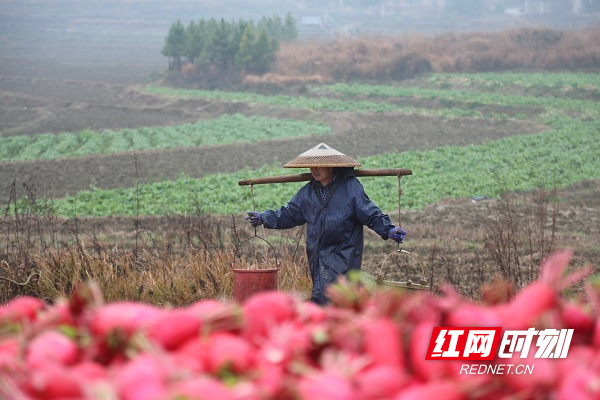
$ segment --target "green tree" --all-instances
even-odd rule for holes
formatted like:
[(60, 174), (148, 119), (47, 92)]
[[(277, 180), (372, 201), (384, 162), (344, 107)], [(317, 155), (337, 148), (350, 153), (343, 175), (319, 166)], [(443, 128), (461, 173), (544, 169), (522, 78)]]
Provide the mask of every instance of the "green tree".
[(184, 55), (190, 63), (195, 63), (196, 59), (201, 54), (205, 44), (204, 44), (202, 28), (200, 24), (197, 24), (193, 21), (191, 21), (185, 31), (185, 38)]
[(236, 66), (238, 70), (246, 73), (257, 74), (261, 75), (269, 71), (274, 59), (279, 46), (277, 39), (269, 37), (265, 29), (261, 29), (258, 37), (253, 23), (249, 23), (246, 27), (242, 35), (236, 57)]
[(211, 62), (220, 70), (227, 73), (234, 64), (235, 55), (239, 44), (233, 42), (234, 33), (231, 24), (226, 22), (224, 19), (221, 19), (211, 40), (209, 53)]
[(261, 30), (259, 35), (254, 44), (254, 55), (251, 66), (251, 72), (258, 74), (263, 74), (269, 71), (272, 64), (275, 59), (275, 56), (279, 46), (277, 39), (273, 38), (269, 39), (265, 30)]
[(274, 60), (279, 47), (279, 40), (294, 40), (298, 34), (293, 17), (288, 13), (284, 24), (281, 18), (275, 15), (268, 18), (264, 16), (256, 26), (253, 21), (226, 22), (222, 17), (219, 21), (213, 18), (209, 20), (191, 21), (186, 29), (179, 21), (172, 25), (164, 45), (162, 53), (170, 58), (170, 69), (181, 69), (181, 57), (185, 56), (189, 62), (195, 63), (198, 68), (206, 70), (211, 69), (216, 69), (221, 73), (228, 73), (233, 70), (256, 74), (263, 74), (269, 70)]
[(255, 52), (256, 32), (253, 24), (251, 23), (246, 26), (240, 38), (238, 50), (236, 56), (236, 66), (239, 70), (249, 72), (252, 68), (253, 63), (256, 56)]
[(179, 71), (181, 67), (181, 58), (184, 54), (186, 40), (185, 33), (185, 28), (179, 19), (177, 22), (171, 25), (168, 35), (165, 40), (161, 53), (165, 56), (169, 58), (169, 70), (175, 70)]
[(280, 17), (276, 15), (271, 16), (273, 17), (263, 17), (258, 25), (258, 29), (260, 30), (264, 29), (269, 37), (281, 37), (283, 29), (283, 25)]
[(201, 40), (203, 44), (202, 49), (197, 58), (196, 64), (201, 67), (206, 67), (212, 65), (214, 57), (212, 47), (213, 39), (217, 32), (218, 24), (217, 19), (212, 18), (208, 20), (201, 19), (199, 23), (199, 29), (201, 32)]
[(283, 41), (295, 41), (298, 37), (298, 32), (296, 24), (296, 21), (289, 12), (286, 16), (283, 28), (281, 39)]

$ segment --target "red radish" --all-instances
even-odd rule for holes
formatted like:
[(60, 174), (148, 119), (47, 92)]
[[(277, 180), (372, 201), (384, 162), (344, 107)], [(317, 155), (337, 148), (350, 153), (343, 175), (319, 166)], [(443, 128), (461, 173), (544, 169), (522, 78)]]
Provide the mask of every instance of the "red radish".
[(176, 364), (195, 373), (206, 371), (206, 364), (208, 356), (208, 346), (204, 339), (198, 337), (188, 341), (177, 349), (171, 353), (173, 359)]
[(560, 360), (559, 373), (561, 377), (565, 376), (572, 372), (576, 372), (581, 369), (590, 370), (600, 373), (600, 353), (593, 346), (587, 345), (577, 345), (571, 344), (567, 357)]
[(356, 387), (357, 400), (365, 400), (390, 399), (399, 393), (400, 389), (407, 384), (408, 380), (406, 376), (398, 369), (388, 365), (378, 365), (369, 368), (358, 373), (353, 380)]
[(92, 315), (90, 325), (91, 331), (95, 336), (104, 337), (113, 331), (117, 330), (124, 333), (127, 336), (137, 331), (165, 312), (160, 308), (142, 303), (130, 302), (116, 302), (104, 306), (98, 309)]
[(235, 400), (238, 398), (220, 381), (206, 376), (202, 376), (181, 382), (174, 383), (169, 390), (168, 399), (199, 400), (215, 399), (222, 400)]
[[(543, 262), (541, 277), (507, 303), (490, 306), (467, 301), (448, 287), (442, 296), (418, 293), (377, 293), (368, 300), (351, 285), (346, 284), (338, 294), (352, 301), (348, 308), (299, 303), (296, 298), (281, 292), (257, 294), (241, 305), (232, 302), (202, 301), (185, 308), (172, 310), (131, 302), (102, 305), (96, 296), (74, 308), (60, 299), (52, 306), (21, 298), (0, 309), (0, 398), (33, 399), (117, 398), (126, 400), (193, 399), (210, 398), (256, 400), (262, 399), (297, 400), (307, 399), (406, 400), (426, 398), (463, 399), (541, 398), (586, 400), (600, 398), (600, 287), (587, 286), (592, 307), (577, 299), (561, 300), (560, 291), (588, 273), (586, 268), (564, 276), (571, 253), (562, 251)], [(518, 351), (509, 359), (495, 359), (496, 363), (530, 368), (524, 373), (464, 375), (462, 365), (470, 361), (424, 360), (434, 326), (500, 326), (505, 328), (575, 329), (567, 359), (534, 358), (536, 342), (532, 342), (528, 358), (522, 360)], [(64, 324), (66, 329), (76, 340), (61, 332)]]
[(86, 316), (89, 323), (88, 329), (92, 336), (92, 344), (86, 349), (86, 353), (89, 358), (103, 364), (114, 362), (115, 358), (122, 357), (132, 335), (137, 332), (140, 332), (154, 320), (167, 312), (160, 308), (142, 303), (130, 302), (115, 302), (101, 307)]
[(148, 354), (141, 354), (124, 366), (116, 375), (116, 381), (120, 400), (161, 400), (167, 398), (167, 376), (166, 366), (161, 363), (158, 359)]
[(13, 336), (0, 341), (0, 370), (6, 368), (15, 366), (19, 357), (22, 338), (16, 337), (18, 336)]
[(520, 292), (517, 295), (510, 303), (500, 306), (500, 314), (502, 317), (502, 321), (501, 325), (504, 329), (511, 330), (527, 329), (533, 326), (536, 321), (541, 317), (543, 313), (553, 308), (557, 303), (558, 298), (556, 291), (541, 281), (536, 281), (528, 286)]
[(201, 327), (201, 321), (195, 314), (188, 310), (174, 310), (154, 318), (144, 330), (149, 339), (158, 343), (167, 350), (173, 350), (179, 347), (192, 338), (199, 336)]
[(38, 318), (35, 322), (34, 330), (38, 331), (46, 329), (50, 329), (65, 325), (72, 326), (76, 326), (77, 322), (70, 310), (69, 305), (66, 301), (60, 300), (53, 305), (47, 308)]
[(393, 289), (382, 288), (374, 293), (368, 302), (362, 314), (371, 315), (378, 317), (383, 316), (393, 318), (397, 316), (402, 317), (404, 315), (397, 315), (405, 310), (403, 309), (409, 297), (406, 293)]
[(502, 326), (506, 329), (527, 329), (533, 325), (543, 313), (554, 307), (558, 301), (558, 293), (578, 281), (586, 277), (592, 273), (592, 268), (584, 268), (565, 276), (573, 251), (562, 251), (553, 254), (542, 262), (539, 280), (531, 284), (519, 293), (506, 307), (502, 307), (503, 322)]
[(586, 335), (594, 329), (594, 318), (584, 304), (576, 303), (571, 301), (567, 301), (562, 304), (561, 313), (565, 328), (572, 328), (581, 333), (585, 331)]
[(404, 367), (404, 359), (403, 348), (401, 340), (401, 333), (397, 325), (392, 322), (389, 318), (382, 317), (375, 319), (369, 319), (362, 321), (362, 325), (364, 337), (364, 354), (376, 365), (386, 365), (402, 371)]
[(323, 350), (318, 360), (321, 365), (317, 364), (320, 368), (322, 372), (328, 372), (350, 380), (360, 371), (372, 363), (363, 355), (359, 353), (355, 353), (344, 351), (340, 351), (333, 348), (329, 348), (324, 350)]
[(336, 323), (332, 323), (328, 330), (331, 346), (348, 353), (357, 354), (363, 351), (364, 347), (364, 335), (363, 328), (356, 317), (355, 315), (351, 320), (346, 318), (333, 320)]
[(566, 301), (560, 308), (560, 314), (563, 324), (562, 328), (570, 329), (574, 329), (573, 334), (572, 344), (583, 343), (589, 343), (593, 336), (592, 334), (594, 330), (595, 321), (590, 312), (585, 309), (585, 305), (573, 302), (574, 301)]
[(540, 276), (539, 280), (550, 287), (558, 291), (561, 291), (579, 281), (587, 277), (593, 273), (593, 269), (589, 266), (577, 270), (566, 276), (566, 272), (573, 254), (573, 250), (565, 250), (554, 253), (543, 261), (540, 270)]
[(270, 330), (269, 335), (261, 345), (258, 351), (260, 356), (270, 363), (277, 364), (281, 363), (286, 364), (292, 360), (296, 355), (305, 354), (311, 346), (311, 333), (306, 325), (304, 325), (287, 322), (276, 326)]
[[(586, 399), (583, 395), (587, 392), (592, 393), (600, 389), (600, 354), (589, 345), (571, 345), (567, 358), (560, 360), (557, 366), (557, 373), (560, 381), (554, 383), (554, 391), (559, 393), (559, 398), (568, 398), (564, 396), (571, 392), (574, 398), (579, 398)], [(600, 398), (600, 393), (597, 393), (595, 398)], [(598, 387), (593, 387), (595, 382)]]
[(258, 375), (254, 380), (264, 398), (285, 398), (283, 392), (287, 389), (286, 384), (286, 370), (284, 364), (276, 364), (269, 362), (264, 359), (259, 359), (257, 363), (257, 373)]
[(78, 283), (74, 287), (68, 300), (69, 309), (75, 317), (79, 317), (83, 312), (95, 307), (99, 307), (103, 305), (103, 300), (101, 291), (99, 287), (96, 283)]
[(214, 333), (209, 339), (207, 343), (207, 369), (211, 372), (216, 373), (223, 369), (227, 369), (233, 372), (243, 372), (249, 369), (253, 364), (253, 354), (254, 350), (248, 342), (239, 336), (227, 333)]
[(409, 359), (412, 372), (420, 379), (424, 381), (435, 380), (447, 377), (452, 375), (453, 364), (448, 361), (439, 360), (426, 360), (425, 358), (434, 326), (432, 323), (425, 322), (417, 325), (411, 334), (409, 348)]
[(596, 374), (591, 371), (582, 370), (577, 373), (570, 374), (560, 386), (557, 391), (559, 395), (555, 397), (559, 400), (596, 400), (600, 398), (600, 375)]
[(73, 341), (63, 334), (56, 331), (45, 331), (34, 338), (27, 348), (26, 361), (29, 368), (34, 369), (52, 368), (56, 365), (73, 365), (79, 360), (79, 348)]
[(38, 313), (42, 311), (46, 305), (42, 300), (27, 296), (21, 296), (23, 297), (18, 297), (8, 302), (5, 306), (0, 308), (0, 322), (6, 321), (19, 323), (17, 322), (34, 321), (37, 317)]
[(265, 398), (261, 396), (260, 391), (252, 381), (245, 380), (241, 380), (231, 387), (235, 399), (254, 400), (261, 400)]
[(207, 299), (209, 300), (202, 300), (192, 304), (185, 308), (185, 309), (190, 311), (198, 315), (204, 319), (213, 317), (218, 315), (225, 314), (229, 314), (233, 312), (237, 307), (230, 304), (225, 303), (221, 301)]
[(92, 382), (99, 381), (107, 379), (107, 370), (101, 365), (97, 363), (90, 361), (82, 361), (72, 366), (70, 370), (76, 376), (80, 378), (85, 382)]
[(51, 367), (38, 368), (31, 371), (30, 379), (25, 385), (24, 390), (34, 398), (47, 399), (78, 399), (83, 398), (84, 393), (83, 382), (80, 381), (77, 376), (68, 369), (59, 365), (55, 365)]
[(558, 371), (559, 359), (538, 358), (534, 358), (535, 353), (534, 348), (530, 348), (527, 358), (520, 358), (520, 354), (515, 353), (512, 358), (504, 359), (502, 363), (513, 364), (515, 369), (517, 365), (524, 370), (529, 370), (533, 373), (523, 373), (519, 374), (515, 373), (503, 375), (505, 383), (514, 391), (524, 391), (535, 390), (539, 392), (546, 392), (556, 384), (560, 377)]
[(198, 316), (202, 322), (202, 331), (207, 334), (216, 331), (229, 331), (236, 332), (241, 328), (243, 320), (242, 310), (239, 305), (233, 303), (223, 302), (215, 300), (204, 300), (195, 303), (183, 310), (190, 312)]
[(252, 340), (260, 340), (260, 338), (266, 336), (272, 327), (285, 321), (293, 319), (296, 315), (295, 300), (290, 296), (280, 292), (272, 291), (258, 293), (247, 299), (243, 305), (244, 321), (245, 321), (244, 332), (247, 337)]
[(298, 308), (298, 312), (300, 320), (306, 323), (318, 323), (323, 322), (327, 318), (327, 314), (323, 307), (320, 306), (315, 303), (306, 301), (300, 304)]
[(375, 292), (369, 302), (363, 314), (377, 316), (384, 316), (396, 321), (400, 321), (412, 324), (425, 321), (438, 321), (439, 317), (439, 305), (432, 295), (418, 291), (414, 293), (409, 293), (390, 288)]
[(439, 323), (441, 315), (441, 310), (442, 306), (437, 303), (440, 301), (429, 293), (419, 293), (409, 296), (405, 296), (403, 307), (405, 316), (399, 319), (413, 325), (422, 322), (426, 322)]
[(495, 307), (485, 307), (468, 302), (464, 302), (456, 307), (455, 309), (450, 311), (447, 317), (445, 325), (459, 327), (495, 327), (502, 326), (501, 312)]
[(338, 375), (332, 372), (317, 372), (314, 374), (302, 377), (297, 384), (298, 398), (302, 400), (329, 400), (333, 399), (340, 400), (355, 400), (357, 397), (350, 382)]
[(433, 399), (456, 400), (468, 399), (467, 395), (461, 391), (459, 387), (455, 382), (449, 381), (434, 381), (425, 384), (412, 386), (402, 391), (399, 395), (395, 397), (395, 400), (414, 400)]

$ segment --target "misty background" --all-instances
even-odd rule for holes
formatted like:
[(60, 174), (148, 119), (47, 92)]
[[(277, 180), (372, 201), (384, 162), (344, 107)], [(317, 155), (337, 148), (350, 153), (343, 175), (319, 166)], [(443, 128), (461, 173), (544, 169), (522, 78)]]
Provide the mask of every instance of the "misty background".
[(600, 0), (384, 0), (293, 0), (263, 1), (215, 0), (42, 0), (20, 1), (0, 0), (0, 60), (3, 64), (3, 70), (25, 76), (44, 75), (43, 68), (27, 60), (42, 60), (66, 71), (72, 69), (74, 75), (81, 79), (85, 66), (109, 63), (121, 71), (115, 83), (136, 83), (146, 79), (150, 74), (164, 72), (167, 67), (167, 59), (160, 52), (171, 24), (179, 20), (185, 25), (194, 20), (215, 18), (229, 20), (258, 20), (264, 16), (280, 15), (283, 19), (288, 13), (296, 20), (300, 41), (327, 40), (339, 37), (353, 37), (371, 35), (440, 35), (446, 32), (498, 31), (510, 28), (537, 27), (565, 30), (580, 29), (600, 22)]

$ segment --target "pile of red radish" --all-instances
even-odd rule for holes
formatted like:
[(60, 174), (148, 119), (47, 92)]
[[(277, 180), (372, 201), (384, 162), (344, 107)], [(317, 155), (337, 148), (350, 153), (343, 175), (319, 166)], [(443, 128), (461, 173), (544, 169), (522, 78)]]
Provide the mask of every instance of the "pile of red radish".
[[(565, 275), (572, 253), (560, 251), (543, 262), (539, 279), (507, 302), (495, 304), (476, 303), (462, 298), (448, 288), (442, 296), (420, 292), (401, 292), (396, 289), (369, 291), (360, 285), (343, 282), (331, 287), (332, 306), (320, 307), (282, 292), (257, 293), (242, 304), (207, 299), (183, 308), (162, 308), (134, 302), (117, 302), (104, 304), (94, 285), (80, 286), (70, 298), (57, 300), (52, 306), (34, 298), (17, 298), (0, 308), (0, 399), (123, 399), (127, 400), (204, 399), (308, 399), (312, 400), (421, 399), (600, 399), (600, 291), (592, 284), (585, 284), (584, 295), (566, 297), (562, 295), (564, 289), (590, 275), (591, 268), (581, 269)], [(501, 327), (505, 329), (575, 329), (567, 357), (559, 359), (529, 358), (509, 361), (533, 366), (531, 374), (463, 374), (460, 366), (466, 361), (426, 360), (425, 355), (435, 326), (452, 327)], [(508, 361), (495, 358), (490, 364)]]

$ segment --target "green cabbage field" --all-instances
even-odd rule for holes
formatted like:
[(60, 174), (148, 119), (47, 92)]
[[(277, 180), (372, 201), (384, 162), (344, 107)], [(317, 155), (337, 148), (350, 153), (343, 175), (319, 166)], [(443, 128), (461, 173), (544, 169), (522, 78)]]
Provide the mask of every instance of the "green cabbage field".
[[(326, 109), (330, 111), (355, 111), (415, 113), (423, 115), (441, 115), (446, 119), (469, 118), (514, 118), (531, 120), (546, 127), (542, 133), (517, 135), (478, 145), (398, 152), (391, 148), (388, 153), (360, 158), (360, 162), (370, 168), (387, 168), (402, 167), (412, 169), (414, 175), (405, 179), (402, 186), (411, 193), (403, 201), (403, 208), (419, 209), (447, 198), (457, 198), (475, 195), (496, 196), (500, 179), (510, 191), (526, 191), (541, 187), (563, 187), (579, 182), (600, 178), (600, 107), (599, 98), (600, 78), (594, 74), (506, 74), (443, 74), (430, 76), (421, 86), (334, 85), (314, 88), (311, 96), (303, 97), (167, 89), (150, 86), (148, 91), (167, 96), (195, 96), (201, 98), (265, 103), (281, 107)], [(247, 188), (236, 186), (239, 180), (256, 177), (298, 172), (283, 170), (280, 165), (266, 165), (256, 170), (244, 169), (232, 174), (211, 174), (200, 179), (183, 176), (175, 180), (145, 183), (135, 188), (105, 190), (94, 188), (55, 201), (62, 215), (91, 215), (96, 216), (145, 214), (160, 215), (186, 212), (192, 205), (192, 193), (202, 193), (202, 206), (205, 211), (216, 214), (238, 213), (240, 203), (250, 204), (250, 193)], [(93, 148), (98, 153), (114, 151), (129, 151), (180, 146), (268, 140), (285, 137), (328, 133), (327, 126), (307, 122), (234, 116), (168, 128), (147, 128), (104, 133), (98, 136), (118, 137), (115, 141), (122, 144), (115, 150), (115, 143), (95, 141)], [(265, 209), (284, 204), (301, 184), (266, 185), (255, 190), (257, 207)], [(388, 195), (397, 185), (395, 178), (367, 179), (362, 182), (375, 201), (387, 210), (395, 209), (397, 201)], [(59, 153), (69, 146), (59, 139), (67, 134), (50, 136), (45, 154)], [(434, 101), (443, 106), (398, 106), (394, 101), (406, 99)], [(23, 149), (22, 154), (34, 154), (41, 145), (33, 143), (32, 150)], [(521, 109), (512, 115), (502, 114), (505, 107)], [(79, 137), (92, 134), (82, 133), (68, 137), (74, 142)], [(141, 196), (141, 203), (133, 202), (134, 196)], [(82, 146), (72, 156), (85, 149), (93, 147)], [(540, 110), (528, 116), (528, 109)], [(200, 135), (203, 139), (191, 139), (195, 135)], [(344, 98), (331, 98), (336, 93)]]

